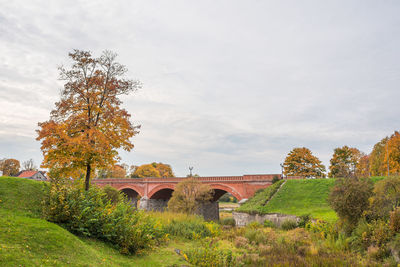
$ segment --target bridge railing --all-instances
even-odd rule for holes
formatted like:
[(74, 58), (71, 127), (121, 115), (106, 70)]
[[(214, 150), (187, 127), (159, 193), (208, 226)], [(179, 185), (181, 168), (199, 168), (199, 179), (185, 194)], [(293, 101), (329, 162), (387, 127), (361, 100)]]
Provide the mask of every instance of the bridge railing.
[[(269, 174), (267, 175), (254, 175), (232, 176), (198, 177), (194, 177), (194, 178), (204, 182), (221, 181), (272, 181), (273, 177), (276, 176), (281, 177), (281, 174)], [(188, 179), (188, 177), (182, 177), (160, 178), (155, 178), (151, 177), (149, 178), (122, 178), (114, 179), (116, 178), (98, 179), (93, 180), (96, 183), (110, 183), (133, 182), (138, 182), (136, 183), (145, 182), (179, 182), (185, 179)]]

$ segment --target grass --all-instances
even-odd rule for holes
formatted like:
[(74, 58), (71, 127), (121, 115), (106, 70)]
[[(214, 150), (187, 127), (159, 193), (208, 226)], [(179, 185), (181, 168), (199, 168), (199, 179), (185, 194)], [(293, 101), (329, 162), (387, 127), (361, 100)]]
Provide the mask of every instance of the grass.
[[(332, 210), (327, 201), (330, 190), (335, 185), (335, 179), (303, 179), (299, 180), (288, 180), (276, 194), (270, 194), (276, 192), (276, 188), (269, 187), (257, 194), (240, 207), (237, 211), (252, 213), (266, 214), (267, 213), (278, 213), (295, 215), (299, 216), (309, 214), (314, 218), (332, 222), (337, 220), (337, 214)], [(375, 183), (385, 178), (386, 177), (371, 177), (372, 181)], [(271, 200), (266, 204), (266, 203), (269, 198)]]
[(192, 244), (187, 241), (174, 240), (165, 246), (156, 248), (152, 251), (146, 251), (142, 255), (128, 256), (120, 254), (118, 250), (110, 245), (96, 240), (78, 237), (57, 225), (46, 221), (41, 218), (41, 203), (47, 184), (43, 182), (32, 181), (27, 179), (11, 177), (0, 177), (0, 266), (170, 266), (175, 264), (179, 266), (187, 263), (174, 252), (175, 248), (183, 249)]
[(245, 203), (239, 207), (236, 211), (250, 213), (263, 213), (263, 209), (264, 207), (267, 203), (277, 191), (280, 187), (284, 181), (285, 180), (280, 180), (282, 181), (277, 182), (265, 189), (260, 191), (256, 192), (256, 194)]

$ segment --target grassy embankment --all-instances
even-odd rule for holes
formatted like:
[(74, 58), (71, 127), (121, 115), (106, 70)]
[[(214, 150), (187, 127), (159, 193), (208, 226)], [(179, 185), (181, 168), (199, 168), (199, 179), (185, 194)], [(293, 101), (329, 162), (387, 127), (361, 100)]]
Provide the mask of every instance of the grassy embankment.
[[(277, 187), (275, 184), (258, 193), (246, 203), (241, 206), (237, 211), (252, 213), (266, 214), (267, 213), (275, 213), (290, 214), (299, 216), (309, 214), (314, 218), (332, 222), (337, 219), (336, 213), (332, 210), (327, 201), (330, 190), (334, 185), (335, 179), (305, 179), (301, 180), (288, 180), (277, 193)], [(375, 177), (371, 178), (375, 183), (385, 177)]]
[(162, 247), (140, 256), (127, 256), (120, 254), (118, 250), (107, 244), (96, 240), (78, 237), (57, 225), (46, 221), (41, 218), (41, 204), (43, 193), (47, 186), (45, 182), (38, 182), (20, 178), (0, 177), (0, 266), (101, 266), (158, 266), (181, 265), (187, 263), (175, 254), (174, 248), (183, 249), (192, 243), (186, 241), (175, 240), (170, 242), (168, 246)]

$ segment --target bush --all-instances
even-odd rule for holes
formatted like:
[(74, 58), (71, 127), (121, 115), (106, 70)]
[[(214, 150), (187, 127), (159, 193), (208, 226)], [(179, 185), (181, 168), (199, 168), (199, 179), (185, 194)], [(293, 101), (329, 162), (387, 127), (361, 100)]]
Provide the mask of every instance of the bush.
[(215, 236), (219, 235), (219, 231), (220, 231), (219, 227), (216, 223), (210, 222), (206, 222), (197, 220), (193, 221), (180, 221), (172, 220), (170, 223), (164, 226), (164, 231), (169, 234), (173, 236), (178, 236), (183, 237), (189, 239), (196, 239)]
[(111, 243), (119, 247), (121, 253), (132, 254), (139, 250), (147, 248), (162, 241), (165, 237), (161, 227), (150, 217), (132, 207), (126, 199), (122, 198), (119, 202), (112, 204), (104, 191), (96, 187), (91, 187), (88, 191), (84, 191), (81, 187), (73, 186), (59, 182), (51, 185), (50, 192), (44, 202), (43, 214), (47, 220), (53, 222), (61, 224), (70, 231), (76, 234), (100, 239)]
[(121, 192), (114, 188), (108, 185), (103, 188), (103, 192), (105, 193), (104, 197), (105, 202), (109, 201), (114, 205), (118, 203), (123, 199), (123, 195), (121, 195)]
[(372, 181), (369, 179), (361, 179), (350, 178), (346, 179), (337, 179), (334, 187), (331, 191), (329, 197), (329, 202), (332, 208), (336, 211), (338, 215), (350, 228), (354, 228), (357, 224), (358, 220), (362, 217), (363, 213), (368, 207), (369, 203), (369, 199), (372, 194)]
[(301, 214), (300, 219), (298, 223), (298, 227), (300, 227), (305, 228), (307, 224), (311, 221), (311, 215), (309, 214), (304, 214), (306, 215), (302, 215)]
[(225, 218), (221, 220), (220, 221), (221, 225), (234, 226), (236, 225), (234, 218), (230, 217), (226, 218)]
[(390, 217), (389, 224), (390, 228), (393, 232), (398, 233), (400, 232), (400, 209), (398, 206), (394, 211), (390, 212)]
[(184, 253), (184, 257), (189, 263), (195, 265), (193, 266), (206, 267), (212, 266), (215, 267), (224, 267), (237, 266), (235, 257), (232, 254), (231, 250), (225, 250), (218, 248), (218, 246), (211, 241), (205, 241), (200, 247), (189, 250)]
[(297, 226), (298, 226), (296, 221), (288, 219), (289, 220), (285, 220), (281, 225), (281, 227), (282, 229), (288, 231), (286, 230), (291, 230), (297, 228)]
[(265, 220), (263, 224), (265, 226), (263, 227), (275, 228), (276, 226), (273, 222), (269, 220)]

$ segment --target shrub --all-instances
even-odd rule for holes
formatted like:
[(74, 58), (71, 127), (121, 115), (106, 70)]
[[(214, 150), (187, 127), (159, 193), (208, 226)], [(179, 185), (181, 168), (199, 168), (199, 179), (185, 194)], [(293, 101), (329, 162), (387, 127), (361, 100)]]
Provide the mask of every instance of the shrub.
[(337, 179), (334, 187), (331, 191), (329, 197), (329, 202), (331, 206), (337, 213), (339, 217), (351, 227), (354, 228), (357, 224), (358, 220), (362, 217), (363, 212), (368, 208), (369, 203), (369, 199), (372, 194), (372, 181), (369, 179), (363, 179), (350, 178), (346, 179)]
[(274, 175), (272, 181), (273, 184), (279, 181), (280, 180), (278, 176), (276, 175)]
[(388, 219), (391, 211), (400, 205), (400, 177), (389, 177), (380, 181), (376, 183), (373, 192), (375, 193), (371, 199), (371, 214), (374, 219), (383, 218)]
[(108, 185), (102, 189), (105, 194), (104, 197), (105, 197), (104, 199), (105, 201), (109, 201), (114, 205), (120, 202), (123, 198), (123, 197), (120, 192), (116, 189)]
[(44, 208), (43, 213), (46, 219), (53, 222), (61, 224), (70, 231), (79, 235), (97, 238), (114, 244), (118, 247), (122, 253), (132, 254), (141, 249), (147, 248), (163, 240), (165, 236), (160, 225), (154, 220), (142, 212), (138, 211), (129, 204), (124, 198), (114, 205), (108, 200), (106, 194), (100, 189), (96, 187), (91, 187), (88, 191), (84, 191), (81, 187), (73, 186), (60, 182), (52, 184), (48, 195), (44, 202)]
[(398, 233), (400, 232), (400, 209), (398, 206), (395, 210), (390, 213), (390, 217), (389, 224), (390, 228), (393, 232)]
[(169, 234), (173, 236), (180, 236), (189, 239), (196, 239), (215, 236), (219, 234), (219, 226), (212, 222), (206, 222), (197, 220), (193, 221), (180, 221), (172, 220), (170, 223), (164, 226), (164, 231)]
[(290, 230), (294, 229), (298, 226), (296, 221), (288, 219), (289, 220), (285, 220), (281, 225), (281, 228), (284, 230)]
[(226, 217), (228, 218), (225, 218), (221, 220), (220, 221), (221, 225), (234, 226), (236, 225), (234, 218), (230, 217)]
[(306, 215), (302, 215), (301, 214), (300, 219), (298, 223), (298, 227), (300, 227), (305, 228), (306, 224), (310, 222), (311, 220), (311, 215), (309, 214), (304, 214)]
[(269, 220), (265, 220), (263, 224), (265, 226), (263, 227), (275, 228), (276, 226), (273, 222)]
[(215, 267), (226, 267), (237, 266), (235, 257), (232, 255), (232, 251), (225, 249), (221, 249), (215, 244), (211, 241), (205, 241), (201, 246), (184, 252), (184, 257), (189, 263), (195, 265), (193, 266), (206, 267), (212, 266)]

